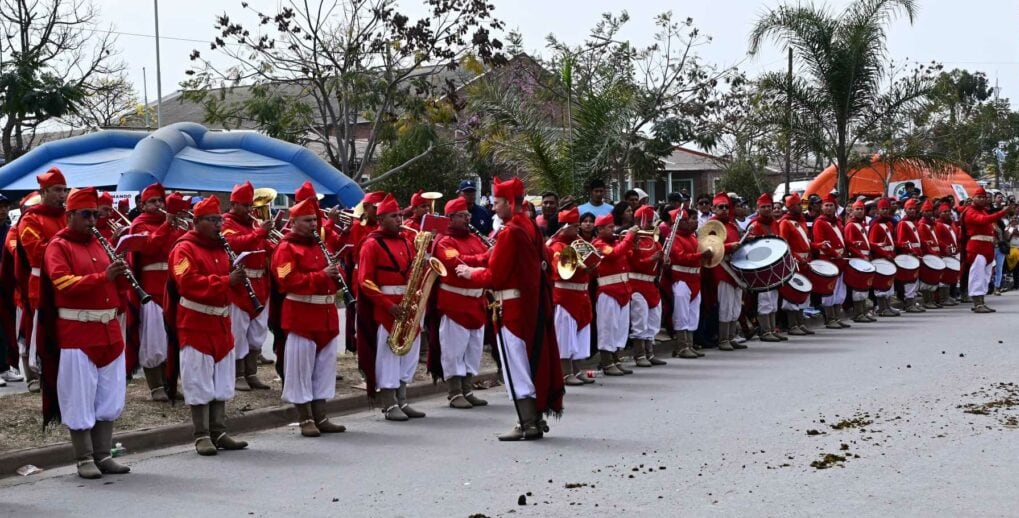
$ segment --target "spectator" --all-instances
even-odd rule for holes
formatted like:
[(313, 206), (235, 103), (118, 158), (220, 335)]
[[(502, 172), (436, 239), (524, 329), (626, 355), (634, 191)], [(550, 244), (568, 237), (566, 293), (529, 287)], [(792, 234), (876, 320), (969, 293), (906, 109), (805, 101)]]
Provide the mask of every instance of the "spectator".
[(553, 235), (559, 228), (558, 218), (559, 204), (559, 197), (557, 193), (549, 191), (542, 194), (541, 214), (537, 216), (536, 222), (543, 235), (547, 237)]
[(1019, 289), (1019, 216), (1012, 215), (1009, 219), (1009, 223), (1005, 229), (1005, 237), (1009, 243), (1009, 252), (1006, 261), (1006, 265), (1009, 272), (1011, 272), (1012, 278), (1011, 289)]
[(599, 179), (592, 179), (589, 185), (589, 199), (588, 203), (583, 204), (578, 207), (579, 212), (582, 214), (589, 212), (595, 215), (596, 217), (609, 214), (613, 211), (613, 206), (605, 201), (605, 183)]
[(632, 226), (633, 226), (633, 210), (629, 203), (625, 202), (618, 202), (612, 209), (611, 213), (613, 217), (614, 223), (618, 230), (625, 230)]
[(581, 215), (579, 226), (579, 237), (589, 242), (592, 242), (596, 236), (594, 223), (597, 217), (591, 212), (586, 212)]
[(493, 229), (492, 215), (489, 210), (475, 203), (477, 192), (477, 188), (474, 182), (470, 180), (463, 180), (460, 183), (457, 193), (467, 201), (468, 205), (468, 209), (471, 215), (471, 225), (484, 235), (490, 235)]
[(697, 198), (696, 207), (698, 214), (698, 229), (713, 217), (712, 206), (712, 197), (706, 194), (702, 194)]

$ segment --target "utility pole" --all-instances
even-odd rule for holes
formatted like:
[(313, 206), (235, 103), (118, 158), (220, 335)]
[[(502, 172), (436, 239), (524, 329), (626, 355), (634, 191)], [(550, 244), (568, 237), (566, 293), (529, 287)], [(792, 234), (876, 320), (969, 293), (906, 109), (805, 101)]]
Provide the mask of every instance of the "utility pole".
[(144, 115), (145, 126), (147, 129), (151, 127), (150, 122), (150, 118), (148, 110), (148, 106), (147, 83), (147, 78), (146, 69), (147, 68), (143, 67), (143, 89), (144, 103), (143, 107)]
[(161, 93), (161, 75), (160, 52), (159, 20), (158, 15), (158, 0), (154, 0), (155, 33), (156, 55), (156, 69), (157, 91), (157, 128), (161, 127), (162, 122), (161, 109), (162, 94)]
[(793, 49), (789, 46), (788, 53), (787, 88), (786, 104), (787, 118), (785, 156), (785, 195), (789, 196), (791, 189), (791, 135), (793, 123), (792, 118), (792, 99), (793, 57)]

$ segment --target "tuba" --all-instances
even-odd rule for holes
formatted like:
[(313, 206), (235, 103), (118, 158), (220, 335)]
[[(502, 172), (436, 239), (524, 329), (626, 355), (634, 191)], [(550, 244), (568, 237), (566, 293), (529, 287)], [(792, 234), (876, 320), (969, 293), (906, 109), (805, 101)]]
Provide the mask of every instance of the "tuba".
[(434, 235), (430, 232), (421, 231), (416, 234), (414, 241), (415, 255), (409, 272), (409, 276), (404, 295), (399, 305), (406, 317), (394, 321), (393, 327), (387, 341), (390, 350), (397, 356), (404, 356), (411, 350), (414, 340), (418, 337), (428, 298), (436, 278), (446, 276), (447, 272), (443, 264), (436, 258), (429, 256), (428, 249)]

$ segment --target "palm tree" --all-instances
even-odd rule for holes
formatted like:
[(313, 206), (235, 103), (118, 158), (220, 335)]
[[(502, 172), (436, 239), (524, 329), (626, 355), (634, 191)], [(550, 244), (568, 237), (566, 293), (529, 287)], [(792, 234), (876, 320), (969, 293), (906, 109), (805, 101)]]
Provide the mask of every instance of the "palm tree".
[(857, 0), (836, 16), (826, 8), (809, 5), (782, 5), (768, 12), (758, 20), (749, 37), (750, 55), (756, 54), (766, 38), (792, 48), (799, 64), (800, 77), (787, 86), (784, 74), (772, 74), (763, 81), (790, 96), (793, 108), (811, 130), (792, 128), (793, 133), (811, 140), (818, 136), (807, 133), (822, 130), (821, 152), (837, 164), (840, 201), (845, 205), (848, 195), (848, 172), (854, 145), (864, 142), (875, 127), (926, 98), (934, 86), (931, 73), (936, 67), (920, 67), (908, 77), (890, 82), (886, 44), (887, 24), (903, 12), (912, 24), (919, 6), (915, 0)]

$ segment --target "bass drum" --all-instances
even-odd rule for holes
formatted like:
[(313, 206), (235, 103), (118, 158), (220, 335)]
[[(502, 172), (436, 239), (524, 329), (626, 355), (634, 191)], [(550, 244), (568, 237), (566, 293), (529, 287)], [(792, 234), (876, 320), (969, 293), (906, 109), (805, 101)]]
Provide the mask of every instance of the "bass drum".
[(958, 283), (961, 278), (961, 262), (953, 256), (942, 257), (946, 267), (942, 275), (942, 282), (951, 286)]
[(894, 286), (897, 269), (895, 263), (886, 259), (881, 258), (872, 260), (871, 263), (876, 269), (872, 287), (875, 291), (884, 292), (891, 290)]
[(908, 284), (918, 280), (920, 273), (920, 260), (912, 255), (902, 254), (897, 256), (893, 259), (897, 268), (896, 277), (897, 281)]
[(795, 305), (803, 304), (809, 299), (813, 286), (811, 282), (805, 275), (798, 273), (794, 273), (787, 282), (779, 288), (779, 295), (785, 300)]
[(845, 285), (857, 291), (870, 291), (876, 271), (876, 269), (871, 262), (861, 258), (851, 258), (847, 261), (848, 265), (844, 278)]
[(757, 237), (750, 239), (734, 252), (728, 266), (740, 277), (748, 290), (752, 292), (760, 292), (772, 290), (778, 288), (795, 273), (795, 260), (792, 256), (787, 242), (781, 238), (773, 237)]
[(921, 257), (921, 262), (919, 275), (920, 281), (929, 286), (938, 286), (942, 278), (942, 274), (946, 268), (946, 264), (939, 256), (928, 254)]
[(828, 296), (834, 293), (839, 273), (838, 267), (833, 263), (829, 261), (821, 259), (814, 259), (808, 263), (804, 275), (809, 279), (812, 284), (814, 293), (823, 296)]

